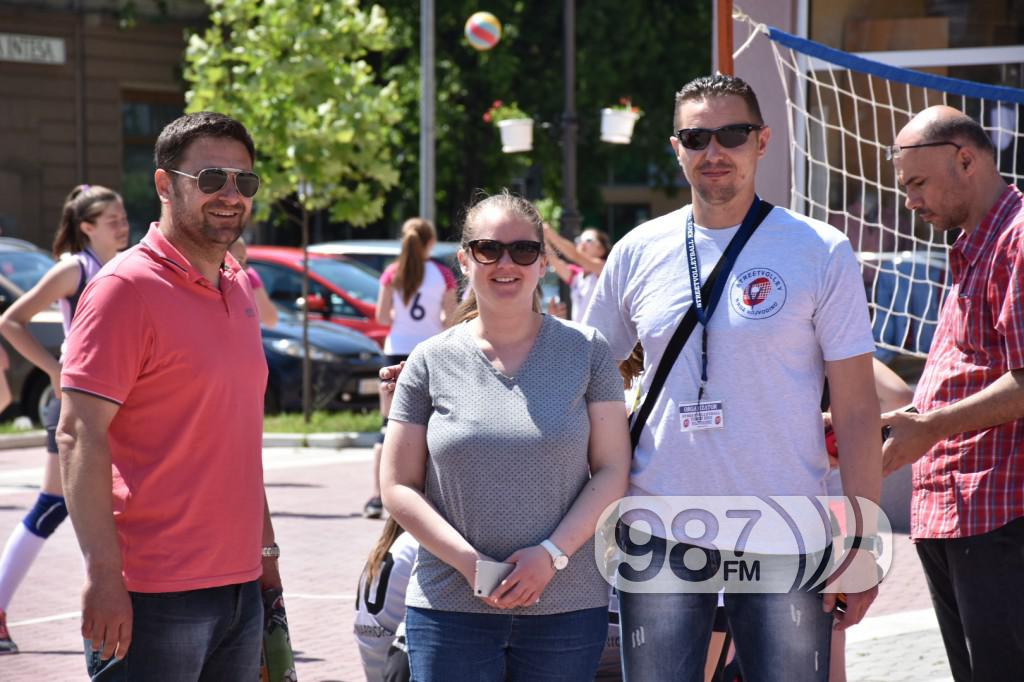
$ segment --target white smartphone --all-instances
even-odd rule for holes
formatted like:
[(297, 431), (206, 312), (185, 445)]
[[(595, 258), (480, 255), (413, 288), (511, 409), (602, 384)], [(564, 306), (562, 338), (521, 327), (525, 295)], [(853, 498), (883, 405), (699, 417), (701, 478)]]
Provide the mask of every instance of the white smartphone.
[(515, 564), (482, 560), (477, 560), (476, 565), (474, 588), (474, 592), (476, 596), (489, 596), (499, 585), (515, 568)]

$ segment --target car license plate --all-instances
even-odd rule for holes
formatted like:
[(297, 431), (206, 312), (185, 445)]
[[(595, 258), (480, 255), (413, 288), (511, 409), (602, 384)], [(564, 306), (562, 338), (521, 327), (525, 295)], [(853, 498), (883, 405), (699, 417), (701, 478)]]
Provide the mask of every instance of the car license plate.
[(358, 381), (358, 393), (361, 395), (375, 395), (379, 394), (379, 379), (375, 378), (365, 378)]

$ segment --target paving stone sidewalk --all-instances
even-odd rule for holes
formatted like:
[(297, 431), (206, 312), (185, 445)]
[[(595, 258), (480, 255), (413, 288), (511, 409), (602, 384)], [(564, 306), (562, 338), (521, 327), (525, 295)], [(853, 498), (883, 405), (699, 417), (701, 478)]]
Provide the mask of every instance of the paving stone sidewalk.
[[(352, 635), (355, 587), (361, 567), (381, 528), (381, 522), (364, 520), (360, 513), (370, 485), (370, 449), (315, 449), (267, 448), (264, 455), (268, 496), (282, 553), (281, 565), (293, 642), (297, 653), (299, 679), (305, 682), (359, 682), (364, 679)], [(0, 680), (7, 682), (35, 680), (70, 681), (86, 679), (79, 632), (79, 593), (82, 583), (82, 564), (70, 524), (66, 522), (45, 546), (34, 568), (10, 606), (11, 630), (23, 653), (0, 658)], [(847, 648), (849, 682), (951, 680), (917, 556), (906, 536), (896, 536), (894, 565), (866, 622), (850, 630)], [(45, 452), (39, 448), (0, 451), (0, 544), (33, 502)]]

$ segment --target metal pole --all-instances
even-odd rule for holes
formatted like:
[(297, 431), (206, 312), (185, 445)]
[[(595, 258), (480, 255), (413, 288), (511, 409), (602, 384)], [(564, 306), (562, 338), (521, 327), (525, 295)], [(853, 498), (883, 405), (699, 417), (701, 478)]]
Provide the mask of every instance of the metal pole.
[(717, 38), (718, 72), (727, 75), (735, 75), (733, 60), (733, 20), (732, 16), (733, 4), (732, 0), (717, 0), (716, 8), (717, 12), (717, 29), (716, 34)]
[(302, 297), (303, 301), (302, 326), (303, 351), (302, 364), (302, 399), (304, 423), (309, 424), (311, 420), (312, 402), (311, 367), (309, 336), (309, 260), (308, 256), (309, 236), (309, 212), (303, 200), (301, 207), (302, 214), (301, 245), (303, 257)]
[(435, 221), (435, 105), (436, 101), (434, 45), (435, 41), (434, 18), (434, 0), (421, 0), (421, 84), (420, 107), (420, 184), (419, 215), (431, 221)]
[[(564, 109), (562, 121), (563, 181), (563, 205), (560, 234), (571, 240), (579, 234), (581, 220), (577, 203), (577, 137), (578, 121), (575, 108), (575, 0), (564, 0)], [(570, 298), (567, 285), (563, 282), (560, 287), (560, 298), (571, 307)]]

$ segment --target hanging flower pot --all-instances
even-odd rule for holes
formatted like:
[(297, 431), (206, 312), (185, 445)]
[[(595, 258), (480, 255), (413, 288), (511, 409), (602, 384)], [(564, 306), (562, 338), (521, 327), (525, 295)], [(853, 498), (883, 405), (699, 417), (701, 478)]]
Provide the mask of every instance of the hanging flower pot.
[(601, 141), (618, 144), (630, 144), (635, 123), (639, 115), (631, 111), (618, 109), (602, 108)]
[(508, 119), (496, 123), (501, 135), (503, 153), (510, 153), (527, 152), (532, 150), (533, 128), (533, 120), (528, 118)]
[(502, 152), (507, 153), (527, 152), (532, 150), (533, 120), (514, 102), (507, 104), (497, 99), (483, 116), (483, 120), (496, 126), (499, 130), (502, 142)]
[(622, 97), (618, 104), (612, 107), (602, 109), (601, 140), (606, 142), (618, 144), (626, 144), (630, 143), (636, 120), (642, 115), (642, 111), (637, 107), (633, 105), (629, 97)]

